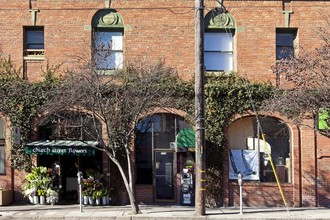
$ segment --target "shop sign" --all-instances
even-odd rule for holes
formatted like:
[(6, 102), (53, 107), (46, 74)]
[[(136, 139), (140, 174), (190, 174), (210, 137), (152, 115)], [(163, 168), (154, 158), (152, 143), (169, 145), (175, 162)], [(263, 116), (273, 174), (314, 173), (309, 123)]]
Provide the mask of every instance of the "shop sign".
[(27, 146), (26, 148), (26, 152), (27, 154), (40, 155), (64, 155), (83, 156), (93, 156), (95, 155), (95, 151), (93, 148), (89, 147), (61, 147), (51, 146), (53, 147), (45, 146)]

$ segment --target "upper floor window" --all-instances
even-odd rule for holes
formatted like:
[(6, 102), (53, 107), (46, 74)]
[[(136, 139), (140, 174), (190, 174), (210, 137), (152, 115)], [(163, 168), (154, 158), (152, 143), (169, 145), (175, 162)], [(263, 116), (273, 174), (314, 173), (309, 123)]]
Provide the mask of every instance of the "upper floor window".
[(204, 37), (204, 58), (205, 66), (206, 70), (211, 71), (229, 71), (233, 70), (233, 37), (232, 33), (220, 32), (205, 32)]
[(111, 31), (104, 29), (100, 30), (95, 30), (94, 35), (94, 59), (97, 69), (121, 69), (123, 66), (123, 32), (119, 30), (118, 31), (112, 30)]
[(124, 49), (124, 27), (122, 18), (115, 10), (111, 9), (105, 9), (97, 12), (94, 16), (92, 21), (93, 33), (93, 59), (96, 69), (100, 71), (105, 70), (105, 71), (119, 69), (123, 68), (124, 54), (123, 47)]
[(234, 70), (234, 42), (235, 24), (234, 20), (230, 14), (225, 11), (217, 9), (214, 9), (208, 13), (205, 17), (204, 48), (204, 59), (205, 67), (206, 71), (230, 71)]
[(24, 57), (33, 58), (39, 58), (44, 56), (44, 28), (42, 27), (26, 27), (24, 30), (25, 38), (24, 43), (25, 41), (24, 48)]
[(295, 49), (296, 30), (288, 29), (277, 29), (276, 32), (276, 60), (284, 59), (287, 58), (294, 57), (295, 53), (294, 49)]

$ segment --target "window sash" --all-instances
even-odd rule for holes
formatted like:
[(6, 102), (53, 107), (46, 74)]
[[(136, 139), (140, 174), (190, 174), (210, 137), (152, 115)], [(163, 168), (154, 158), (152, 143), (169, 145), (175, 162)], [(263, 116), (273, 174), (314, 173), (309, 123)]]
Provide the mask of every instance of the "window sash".
[(229, 71), (233, 70), (233, 56), (232, 52), (228, 52), (224, 53), (220, 52), (205, 52), (204, 54), (205, 60), (204, 59), (206, 71), (207, 70), (212, 71)]
[(206, 32), (204, 35), (204, 50), (207, 51), (233, 51), (233, 40), (232, 33), (215, 33), (211, 32), (211, 33)]
[(113, 50), (123, 50), (123, 33), (121, 32), (108, 32), (98, 31), (96, 32), (95, 33), (95, 42), (94, 40), (96, 50), (108, 49)]
[(229, 71), (233, 70), (233, 37), (232, 33), (210, 32), (206, 32), (204, 35), (204, 61), (206, 70), (211, 71)]
[(26, 48), (24, 49), (44, 49), (44, 31), (42, 30), (26, 30)]
[(123, 34), (122, 32), (114, 31), (96, 31), (94, 34), (94, 49), (95, 51), (94, 58), (97, 69), (119, 69), (123, 68)]
[(279, 59), (283, 59), (291, 57), (294, 55), (294, 48), (292, 47), (280, 46), (282, 47), (277, 46), (276, 49), (276, 57), (277, 61)]
[(276, 36), (276, 45), (279, 46), (293, 46), (293, 34), (289, 33), (277, 33)]
[(98, 70), (99, 69), (119, 69), (123, 68), (123, 52), (120, 52), (103, 50), (101, 51), (97, 51), (97, 53), (95, 55), (95, 62)]
[(288, 58), (293, 56), (294, 54), (294, 46), (293, 48), (294, 42), (293, 43), (294, 37), (292, 33), (277, 33), (276, 36), (276, 60)]
[(5, 152), (5, 148), (2, 144), (2, 146), (0, 146), (0, 174), (5, 174), (6, 172), (6, 161)]

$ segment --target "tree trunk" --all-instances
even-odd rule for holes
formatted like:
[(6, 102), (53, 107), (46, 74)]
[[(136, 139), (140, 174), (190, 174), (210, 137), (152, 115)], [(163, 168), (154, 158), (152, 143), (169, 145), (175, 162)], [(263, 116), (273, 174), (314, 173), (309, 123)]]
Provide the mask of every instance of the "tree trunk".
[[(125, 185), (125, 187), (129, 197), (131, 208), (132, 206), (132, 212), (133, 214), (137, 214), (141, 213), (141, 212), (137, 203), (135, 199), (134, 191), (133, 189), (133, 185), (132, 183), (130, 184), (128, 180), (127, 181), (127, 177), (124, 172), (122, 167), (118, 161), (113, 158), (111, 158), (114, 163), (115, 163), (118, 168), (120, 172)], [(131, 170), (127, 171), (130, 172), (131, 172)]]

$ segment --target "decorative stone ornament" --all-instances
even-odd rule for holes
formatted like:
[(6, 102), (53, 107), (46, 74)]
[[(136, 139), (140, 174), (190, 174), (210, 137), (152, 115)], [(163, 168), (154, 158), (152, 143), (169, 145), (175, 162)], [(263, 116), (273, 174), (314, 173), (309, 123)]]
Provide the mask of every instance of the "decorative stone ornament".
[(213, 9), (213, 10), (208, 13), (207, 14), (205, 17), (205, 28), (211, 29), (228, 28), (235, 28), (235, 22), (233, 18), (230, 13), (227, 12), (222, 10)]
[(96, 13), (93, 18), (92, 22), (92, 26), (95, 27), (103, 27), (107, 28), (108, 27), (112, 27), (116, 28), (116, 27), (120, 28), (124, 27), (123, 20), (122, 18), (115, 10), (111, 9), (104, 9), (106, 10), (101, 10)]

